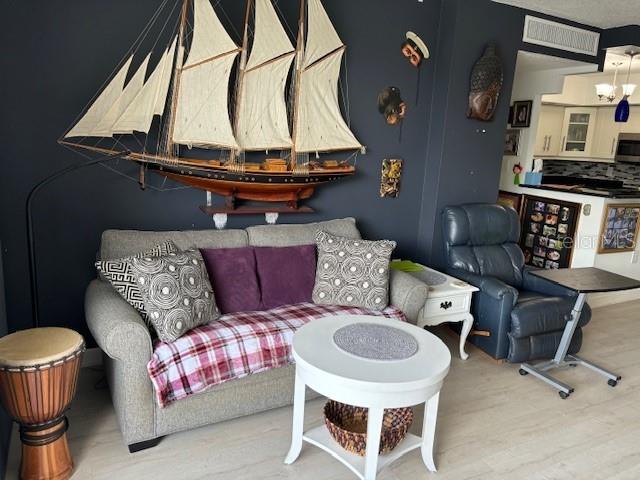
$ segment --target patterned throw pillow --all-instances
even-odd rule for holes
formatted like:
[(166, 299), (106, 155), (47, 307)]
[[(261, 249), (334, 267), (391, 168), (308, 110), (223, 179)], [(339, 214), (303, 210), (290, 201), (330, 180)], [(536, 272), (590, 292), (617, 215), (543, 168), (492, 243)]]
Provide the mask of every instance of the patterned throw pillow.
[(155, 257), (163, 256), (169, 253), (178, 251), (176, 246), (172, 241), (168, 241), (154, 247), (146, 252), (142, 252), (132, 256), (116, 260), (102, 261), (95, 262), (95, 266), (99, 273), (110, 282), (116, 291), (130, 304), (139, 312), (145, 321), (148, 321), (143, 300), (140, 292), (128, 262), (132, 258)]
[(397, 243), (389, 240), (378, 241), (369, 241), (335, 236), (323, 231), (319, 231), (316, 236), (316, 242), (318, 249), (318, 257), (315, 284), (313, 292), (313, 301), (318, 304), (329, 304), (361, 307), (379, 311), (387, 307), (389, 296), (389, 267), (390, 257)]
[(202, 256), (197, 249), (180, 252), (173, 252), (161, 257), (152, 257), (132, 258), (128, 262), (141, 293), (149, 320), (161, 341), (169, 343), (173, 342), (189, 330), (217, 319), (220, 315)]

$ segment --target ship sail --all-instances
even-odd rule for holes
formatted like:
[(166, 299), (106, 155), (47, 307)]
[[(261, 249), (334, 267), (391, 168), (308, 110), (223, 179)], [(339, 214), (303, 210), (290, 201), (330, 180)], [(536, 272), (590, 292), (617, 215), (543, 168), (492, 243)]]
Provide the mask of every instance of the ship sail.
[(239, 50), (222, 25), (209, 0), (194, 0), (194, 22), (192, 43), (186, 63), (182, 66), (178, 65), (180, 70), (175, 117), (172, 138), (174, 143), (192, 146), (237, 149), (238, 145), (234, 136), (229, 115), (228, 101), (229, 91), (229, 82), (233, 66)]
[(130, 80), (118, 98), (96, 126), (90, 134), (94, 137), (109, 137), (113, 135), (113, 128), (118, 119), (131, 103), (142, 89), (144, 85), (144, 81), (150, 57), (150, 54), (148, 54), (141, 65)]
[(65, 138), (80, 137), (87, 137), (92, 136), (92, 132), (121, 96), (123, 91), (127, 73), (130, 67), (133, 57), (132, 55), (124, 64), (86, 112), (74, 126), (65, 134)]
[(113, 133), (121, 134), (132, 133), (135, 131), (143, 132), (148, 134), (151, 127), (154, 115), (163, 116), (170, 83), (173, 63), (177, 40), (177, 38), (165, 52), (153, 72), (148, 79), (144, 86), (115, 123), (112, 128)]
[[(277, 7), (277, 0), (248, 0), (241, 48), (229, 35), (217, 14), (220, 0), (177, 0), (182, 5), (178, 16), (177, 2), (163, 1), (121, 64), (59, 142), (66, 147), (112, 158), (124, 158), (140, 166), (138, 180), (143, 188), (149, 171), (189, 186), (227, 197), (225, 209), (211, 209), (226, 212), (235, 205), (235, 200), (286, 202), (289, 208), (298, 208), (299, 202), (310, 198), (318, 186), (353, 175), (356, 170), (351, 161), (362, 147), (343, 116), (341, 107), (344, 100), (339, 93), (341, 67), (346, 48), (325, 10), (321, 0), (302, 0), (297, 41), (293, 42)], [(350, 151), (354, 154), (342, 160), (309, 161), (310, 153)], [(249, 152), (280, 150), (279, 158), (265, 158), (263, 162), (256, 161), (258, 154), (244, 155)], [(139, 49), (151, 44), (150, 32), (159, 33), (147, 57)], [(208, 155), (203, 152), (187, 153), (183, 146), (211, 149)], [(169, 16), (163, 24), (159, 23), (163, 11)], [(148, 135), (143, 143), (137, 134)]]
[(286, 83), (294, 56), (295, 50), (280, 21), (271, 0), (255, 0), (255, 23), (253, 43), (250, 56), (241, 74), (238, 94), (236, 136), (242, 150), (255, 150), (288, 149), (292, 147), (285, 95)]
[(308, 30), (304, 54), (298, 74), (298, 91), (294, 124), (294, 137), (295, 151), (299, 153), (320, 152), (363, 149), (342, 116), (338, 91), (341, 63), (346, 47), (335, 30), (320, 0), (308, 0), (307, 14)]

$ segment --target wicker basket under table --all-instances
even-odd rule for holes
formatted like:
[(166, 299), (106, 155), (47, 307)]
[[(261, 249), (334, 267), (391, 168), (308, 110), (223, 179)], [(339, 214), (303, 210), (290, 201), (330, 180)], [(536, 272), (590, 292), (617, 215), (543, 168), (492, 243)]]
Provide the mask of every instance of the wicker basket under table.
[[(331, 435), (341, 447), (350, 452), (360, 456), (365, 456), (367, 439), (367, 425), (368, 409), (344, 404), (329, 399), (324, 408), (324, 421)], [(391, 452), (405, 437), (414, 419), (413, 408), (388, 409), (385, 410), (379, 450), (379, 454), (385, 454)]]

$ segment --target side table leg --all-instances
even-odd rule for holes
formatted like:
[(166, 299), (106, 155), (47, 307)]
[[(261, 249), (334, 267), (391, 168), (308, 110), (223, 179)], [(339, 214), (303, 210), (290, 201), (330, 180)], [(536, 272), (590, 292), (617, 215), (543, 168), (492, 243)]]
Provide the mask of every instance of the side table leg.
[(464, 349), (467, 338), (472, 328), (474, 320), (473, 316), (469, 313), (464, 320), (462, 328), (460, 335), (460, 344), (459, 348), (460, 352), (460, 357), (464, 360), (468, 359), (469, 355), (465, 351)]
[(425, 409), (422, 434), (422, 441), (421, 452), (423, 461), (428, 470), (432, 472), (437, 472), (433, 456), (433, 452), (435, 443), (435, 436), (437, 416), (439, 400), (439, 391), (425, 403)]
[(292, 437), (291, 446), (284, 463), (288, 465), (296, 461), (301, 451), (303, 439), (304, 418), (306, 385), (300, 377), (296, 374), (295, 381), (294, 401), (293, 414)]
[(377, 473), (377, 467), (379, 454), (380, 440), (384, 413), (384, 409), (380, 408), (369, 408), (367, 426), (367, 444), (365, 462), (364, 480), (375, 480)]

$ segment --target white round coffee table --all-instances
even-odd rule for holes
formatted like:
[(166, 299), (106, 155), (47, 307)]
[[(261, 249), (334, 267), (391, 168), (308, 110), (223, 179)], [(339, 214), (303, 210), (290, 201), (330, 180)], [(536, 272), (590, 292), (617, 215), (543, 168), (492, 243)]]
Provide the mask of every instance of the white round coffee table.
[[(301, 452), (303, 440), (326, 451), (353, 471), (361, 480), (372, 480), (376, 478), (377, 472), (409, 451), (421, 448), (423, 462), (430, 471), (436, 472), (433, 453), (439, 393), (450, 366), (451, 355), (445, 344), (431, 333), (407, 323), (377, 317), (360, 315), (348, 315), (322, 318), (306, 325), (295, 333), (293, 341), (293, 353), (296, 364), (295, 389), (291, 448), (285, 460), (286, 465), (295, 462)], [(335, 442), (324, 424), (309, 431), (303, 432), (306, 386), (329, 398), (346, 404), (369, 408), (367, 432), (367, 455), (363, 458), (346, 451)], [(410, 334), (417, 342), (417, 352), (408, 358), (400, 360), (376, 360), (359, 357), (338, 347), (334, 341), (334, 334), (340, 328), (353, 323), (363, 323), (390, 326)], [(389, 454), (378, 456), (384, 409), (413, 406), (425, 402), (425, 413), (421, 438), (409, 433), (405, 439)]]

